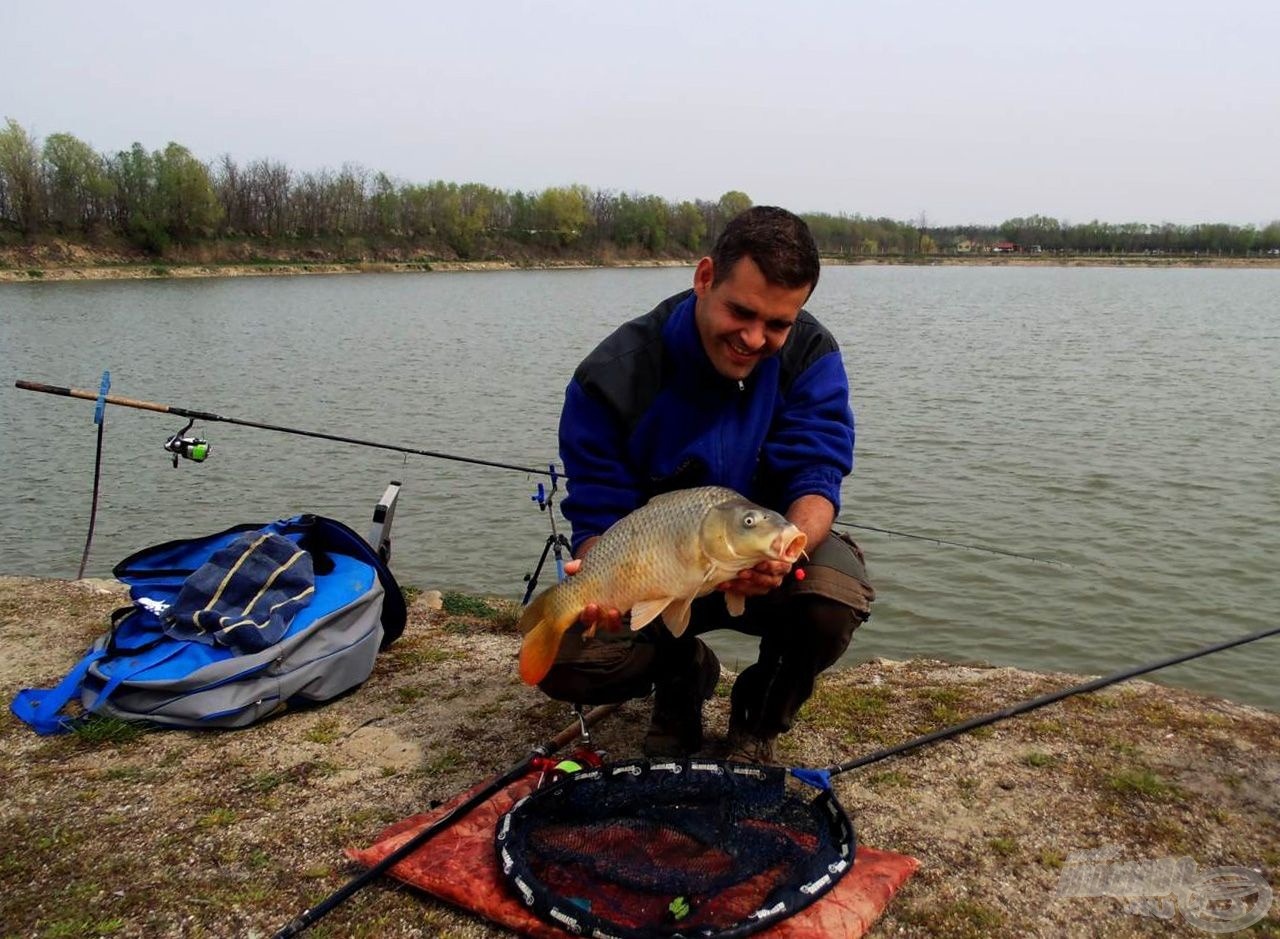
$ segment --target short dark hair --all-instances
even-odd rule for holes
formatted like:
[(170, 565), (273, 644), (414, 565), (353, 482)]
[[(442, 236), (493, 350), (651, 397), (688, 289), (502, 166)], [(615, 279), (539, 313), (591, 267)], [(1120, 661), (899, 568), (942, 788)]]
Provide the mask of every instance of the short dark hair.
[(787, 210), (774, 206), (755, 206), (733, 217), (717, 240), (711, 255), (714, 268), (714, 285), (726, 278), (741, 257), (751, 257), (769, 283), (790, 288), (809, 286), (812, 291), (818, 282), (820, 267), (818, 251), (810, 229), (802, 218)]

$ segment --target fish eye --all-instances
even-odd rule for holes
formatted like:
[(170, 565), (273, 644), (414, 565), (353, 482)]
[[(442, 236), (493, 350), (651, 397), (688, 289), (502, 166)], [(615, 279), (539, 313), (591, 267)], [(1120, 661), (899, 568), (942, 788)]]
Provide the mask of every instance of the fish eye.
[(756, 512), (747, 512), (743, 518), (743, 525), (748, 528), (754, 527), (758, 519)]

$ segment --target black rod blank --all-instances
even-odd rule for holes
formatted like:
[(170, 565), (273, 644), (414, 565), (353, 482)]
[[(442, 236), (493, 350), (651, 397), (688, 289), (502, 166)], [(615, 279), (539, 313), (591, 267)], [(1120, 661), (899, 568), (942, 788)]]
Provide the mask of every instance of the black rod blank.
[(1077, 685), (1031, 699), (988, 714), (977, 716), (888, 748), (882, 749), (850, 761), (826, 768), (825, 773), (835, 775), (868, 765), (895, 756), (1052, 704), (1069, 697), (1093, 691), (1151, 672), (1248, 643), (1280, 633), (1280, 625), (1240, 637), (1212, 644), (1150, 663), (1133, 667)]

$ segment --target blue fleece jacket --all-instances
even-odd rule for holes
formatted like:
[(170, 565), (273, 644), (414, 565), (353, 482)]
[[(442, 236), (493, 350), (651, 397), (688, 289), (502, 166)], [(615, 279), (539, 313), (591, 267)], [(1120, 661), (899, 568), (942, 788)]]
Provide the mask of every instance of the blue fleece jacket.
[(701, 485), (724, 485), (757, 502), (783, 512), (800, 496), (818, 493), (840, 510), (840, 484), (853, 466), (854, 424), (843, 361), (833, 336), (803, 309), (780, 351), (759, 363), (743, 383), (716, 373), (701, 343), (694, 318), (695, 295), (689, 290), (665, 301), (648, 314), (623, 325), (600, 344), (579, 366), (567, 388), (559, 428), (560, 455), (569, 483), (562, 509), (573, 528), (573, 549), (661, 492)]

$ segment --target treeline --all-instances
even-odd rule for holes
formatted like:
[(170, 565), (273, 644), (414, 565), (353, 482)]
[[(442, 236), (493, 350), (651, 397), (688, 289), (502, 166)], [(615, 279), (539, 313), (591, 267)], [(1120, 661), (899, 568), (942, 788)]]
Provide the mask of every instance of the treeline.
[[(481, 184), (445, 182), (407, 183), (348, 163), (338, 170), (299, 171), (267, 158), (240, 164), (228, 155), (206, 164), (176, 142), (153, 152), (136, 143), (126, 151), (102, 154), (69, 133), (52, 134), (41, 143), (10, 118), (0, 133), (0, 237), (30, 240), (49, 235), (75, 240), (123, 239), (149, 252), (163, 255), (171, 246), (246, 239), (293, 245), (360, 238), (367, 244), (410, 246), (425, 254), (449, 254), (464, 259), (497, 256), (517, 245), (546, 254), (600, 256), (614, 252), (655, 256), (695, 256), (709, 249), (727, 220), (753, 203), (745, 193), (731, 190), (715, 200), (671, 202), (658, 196), (593, 189), (580, 185), (549, 188), (539, 192), (504, 191)], [(1095, 221), (1075, 226), (1041, 216), (1013, 219), (998, 226), (934, 227), (882, 218), (815, 213), (806, 215), (823, 254), (844, 256), (925, 255), (991, 251), (1002, 242), (1027, 251), (1086, 253), (1255, 254), (1280, 252), (1280, 221), (1267, 226), (1110, 224)]]

